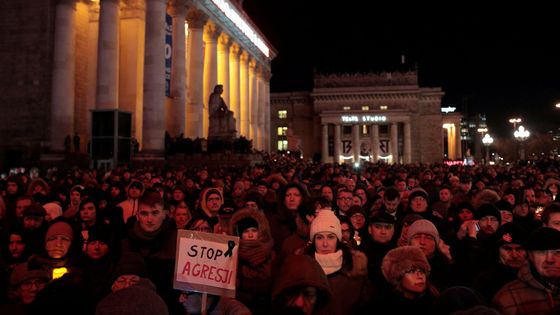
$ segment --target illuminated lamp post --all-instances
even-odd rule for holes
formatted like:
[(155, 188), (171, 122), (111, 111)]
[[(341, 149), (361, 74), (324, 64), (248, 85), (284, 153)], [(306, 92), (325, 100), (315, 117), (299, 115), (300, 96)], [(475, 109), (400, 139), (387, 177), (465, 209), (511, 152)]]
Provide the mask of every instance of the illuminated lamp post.
[(489, 164), (489, 146), (493, 143), (494, 139), (488, 133), (483, 137), (482, 142), (484, 144), (486, 152), (485, 153), (486, 159), (485, 157), (486, 164)]
[(524, 141), (530, 136), (530, 132), (521, 125), (520, 125), (516, 131), (514, 131), (514, 136), (520, 143), (520, 148), (519, 152), (520, 156), (520, 159), (523, 160), (525, 159), (525, 154)]
[(523, 120), (520, 118), (510, 118), (509, 121), (509, 123), (513, 124), (513, 127), (514, 131), (515, 131), (517, 124), (521, 122)]

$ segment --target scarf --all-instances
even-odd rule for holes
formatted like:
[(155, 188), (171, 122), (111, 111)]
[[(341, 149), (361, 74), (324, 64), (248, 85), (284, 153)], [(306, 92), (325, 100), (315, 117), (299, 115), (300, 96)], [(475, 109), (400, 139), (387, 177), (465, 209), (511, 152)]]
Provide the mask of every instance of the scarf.
[(240, 267), (240, 271), (245, 278), (260, 278), (265, 279), (270, 277), (271, 275), (272, 242), (268, 242), (264, 243), (257, 240), (241, 240), (239, 244), (239, 250), (238, 248)]
[(321, 254), (315, 253), (315, 258), (322, 268), (326, 275), (328, 275), (336, 272), (342, 268), (343, 258), (343, 254), (340, 249), (334, 253), (326, 254)]

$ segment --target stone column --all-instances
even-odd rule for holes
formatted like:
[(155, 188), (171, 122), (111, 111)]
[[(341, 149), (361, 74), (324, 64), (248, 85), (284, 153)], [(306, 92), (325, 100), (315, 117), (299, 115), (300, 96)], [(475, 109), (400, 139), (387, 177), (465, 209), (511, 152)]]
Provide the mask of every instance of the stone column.
[(335, 126), (334, 133), (334, 152), (333, 163), (340, 163), (341, 147), (341, 125), (336, 124)]
[(264, 147), (264, 138), (265, 116), (265, 104), (264, 106), (265, 101), (264, 96), (265, 92), (264, 81), (264, 69), (261, 64), (257, 73), (257, 88), (258, 92), (257, 101), (257, 122), (256, 126), (258, 142), (258, 149), (263, 151)]
[(372, 161), (373, 163), (378, 162), (379, 158), (379, 141), (380, 143), (379, 134), (379, 125), (375, 124), (370, 125), (371, 131), (370, 136), (372, 155)]
[(186, 115), (186, 81), (185, 36), (186, 0), (172, 0), (170, 3), (170, 14), (173, 18), (172, 47), (172, 58), (171, 81), (170, 91), (171, 95), (171, 105), (169, 118), (170, 120), (168, 130), (171, 136), (177, 136), (185, 133)]
[(209, 118), (209, 106), (208, 101), (210, 96), (218, 82), (217, 83), (218, 77), (217, 76), (218, 72), (217, 63), (217, 41), (220, 31), (213, 23), (209, 22), (208, 21), (204, 29), (204, 40), (205, 44), (204, 55), (204, 104), (205, 104), (203, 112), (203, 132), (204, 138), (208, 138)]
[(194, 8), (189, 8), (187, 12), (188, 32), (187, 58), (188, 60), (187, 85), (188, 92), (186, 112), (186, 116), (185, 137), (193, 139), (203, 137), (203, 110), (205, 102), (203, 93), (204, 65), (204, 52), (203, 29), (208, 17), (201, 11)]
[(249, 138), (253, 140), (253, 144), (256, 145), (257, 137), (256, 131), (257, 117), (257, 113), (256, 111), (258, 99), (257, 100), (258, 94), (257, 88), (256, 67), (256, 61), (252, 58), (249, 63), (249, 122), (250, 129), (249, 132)]
[(229, 62), (229, 82), (230, 88), (229, 101), (230, 103), (228, 104), (231, 111), (233, 111), (236, 121), (236, 125), (237, 137), (240, 133), (240, 48), (238, 44), (232, 44), (230, 49)]
[(97, 82), (96, 87), (96, 109), (118, 109), (118, 81), (119, 77), (118, 73), (119, 67), (119, 0), (100, 0), (100, 7), (99, 33), (98, 46)]
[(328, 150), (328, 129), (329, 125), (327, 124), (323, 124), (322, 127), (322, 141), (321, 145), (322, 149), (321, 151), (322, 159), (322, 163), (326, 163), (329, 161)]
[(146, 0), (146, 29), (145, 48), (144, 81), (143, 118), (143, 139), (142, 152), (146, 155), (152, 155), (158, 158), (163, 156), (164, 150), (164, 137), (165, 129), (164, 112), (165, 90), (165, 28), (166, 0)]
[(69, 135), (73, 136), (74, 128), (73, 124), (74, 120), (75, 77), (75, 23), (76, 9), (74, 0), (59, 0), (56, 6), (55, 20), (53, 61), (52, 76), (52, 82), (50, 122), (50, 149), (54, 152), (63, 152), (65, 148), (64, 145), (65, 137)]
[(264, 106), (265, 112), (264, 116), (265, 121), (264, 126), (264, 150), (269, 152), (271, 148), (270, 138), (271, 140), (271, 132), (270, 128), (271, 128), (270, 105), (270, 83), (271, 75), (270, 70), (266, 70), (264, 74)]
[(229, 61), (230, 49), (232, 42), (231, 38), (227, 34), (223, 33), (218, 37), (217, 53), (218, 73), (218, 78), (217, 80), (218, 84), (222, 84), (224, 89), (223, 92), (222, 97), (227, 106), (231, 111), (230, 96), (230, 92), (231, 88), (230, 83), (230, 63)]
[(353, 150), (354, 162), (359, 162), (360, 160), (360, 126), (362, 125), (356, 124), (352, 126), (352, 144)]
[(405, 122), (404, 125), (404, 163), (406, 164), (411, 163), (411, 123), (409, 122)]
[(244, 51), (240, 57), (240, 134), (250, 140), (250, 120), (249, 116), (250, 112), (249, 108), (250, 104), (250, 98), (249, 69), (249, 57), (248, 53)]
[(392, 124), (391, 122), (390, 139), (390, 146), (391, 150), (390, 151), (392, 156), (392, 160), (393, 164), (399, 162), (398, 155), (398, 123), (394, 122)]

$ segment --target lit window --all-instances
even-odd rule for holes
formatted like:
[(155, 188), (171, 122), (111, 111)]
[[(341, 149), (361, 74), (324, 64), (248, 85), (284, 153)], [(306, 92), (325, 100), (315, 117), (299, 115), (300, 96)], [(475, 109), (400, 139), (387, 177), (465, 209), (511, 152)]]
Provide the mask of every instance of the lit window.
[(286, 140), (279, 140), (278, 143), (278, 151), (287, 151), (288, 147), (288, 141)]
[(281, 119), (286, 119), (287, 117), (287, 110), (279, 110), (278, 113), (278, 118)]
[(362, 111), (368, 111), (369, 110), (369, 106), (362, 106)]
[(277, 135), (280, 136), (286, 136), (288, 128), (289, 127), (282, 126), (284, 127), (278, 127), (278, 130)]
[(343, 109), (344, 111), (348, 111), (352, 109), (351, 108), (350, 106), (344, 106)]
[(381, 105), (380, 108), (380, 110), (387, 110), (388, 108), (388, 106), (386, 105)]
[(369, 126), (367, 125), (362, 125), (362, 134), (364, 135), (368, 135), (369, 133)]

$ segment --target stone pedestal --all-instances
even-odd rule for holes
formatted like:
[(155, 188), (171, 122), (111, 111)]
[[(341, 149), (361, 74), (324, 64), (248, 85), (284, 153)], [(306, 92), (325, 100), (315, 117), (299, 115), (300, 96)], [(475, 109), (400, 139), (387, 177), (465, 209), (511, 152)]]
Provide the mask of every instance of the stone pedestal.
[(211, 115), (210, 118), (208, 133), (208, 140), (218, 140), (233, 141), (236, 136), (236, 126), (235, 119), (233, 116), (233, 112), (226, 109), (221, 109), (223, 110), (218, 110)]

